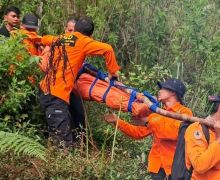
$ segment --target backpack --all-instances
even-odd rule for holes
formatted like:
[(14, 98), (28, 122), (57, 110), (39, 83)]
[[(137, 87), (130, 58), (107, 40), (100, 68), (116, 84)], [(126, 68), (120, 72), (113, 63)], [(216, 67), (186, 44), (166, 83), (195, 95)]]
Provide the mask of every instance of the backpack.
[[(179, 130), (177, 144), (173, 162), (172, 166), (172, 170), (171, 179), (174, 180), (190, 180), (192, 175), (193, 167), (191, 166), (190, 170), (188, 170), (185, 164), (185, 140), (184, 135), (185, 137), (185, 132), (188, 127), (191, 123), (187, 122), (182, 122)], [(208, 127), (206, 126), (207, 125), (201, 124), (203, 132), (208, 143), (209, 143), (210, 136)]]

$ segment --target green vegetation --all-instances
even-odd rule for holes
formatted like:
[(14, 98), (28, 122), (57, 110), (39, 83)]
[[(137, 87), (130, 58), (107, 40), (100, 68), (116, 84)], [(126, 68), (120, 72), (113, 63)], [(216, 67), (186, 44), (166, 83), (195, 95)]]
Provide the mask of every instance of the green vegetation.
[[(147, 90), (154, 94), (157, 89), (156, 82), (168, 76), (178, 77), (186, 83), (188, 90), (185, 100), (187, 106), (193, 109), (195, 115), (202, 117), (206, 115), (209, 110), (207, 106), (207, 95), (220, 92), (219, 76), (220, 72), (220, 21), (219, 0), (196, 0), (192, 1), (186, 0), (179, 1), (165, 0), (128, 0), (124, 1), (112, 0), (46, 0), (35, 0), (31, 1), (23, 0), (0, 0), (0, 15), (9, 4), (17, 5), (23, 13), (30, 12), (36, 13), (40, 18), (41, 26), (39, 30), (40, 34), (59, 34), (63, 32), (64, 23), (69, 15), (88, 15), (93, 17), (96, 24), (94, 38), (110, 43), (114, 47), (118, 61), (122, 68), (122, 79), (124, 83), (143, 90)], [(93, 102), (85, 102), (88, 118), (88, 134), (89, 140), (87, 145), (82, 142), (78, 147), (68, 154), (52, 148), (46, 141), (47, 129), (43, 114), (40, 109), (37, 97), (37, 84), (41, 75), (36, 64), (38, 59), (29, 56), (21, 43), (22, 37), (9, 39), (0, 38), (0, 165), (0, 179), (113, 179), (149, 179), (144, 167), (151, 144), (151, 139), (147, 138), (141, 141), (133, 141), (118, 132), (113, 147), (114, 133), (114, 128), (103, 122), (103, 115), (109, 111), (104, 105)], [(101, 68), (105, 68), (102, 61), (95, 58), (89, 61)], [(130, 114), (121, 112), (121, 118), (130, 119)], [(27, 78), (34, 74), (35, 84), (31, 83)]]

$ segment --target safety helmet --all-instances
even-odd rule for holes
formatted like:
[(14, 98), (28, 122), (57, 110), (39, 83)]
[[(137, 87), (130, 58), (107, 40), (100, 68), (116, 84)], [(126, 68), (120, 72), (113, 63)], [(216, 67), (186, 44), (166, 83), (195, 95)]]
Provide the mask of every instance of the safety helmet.
[(25, 28), (36, 29), (38, 28), (38, 18), (33, 14), (25, 14), (22, 20), (22, 23)]
[(164, 88), (175, 92), (180, 100), (183, 98), (186, 91), (186, 88), (184, 84), (179, 79), (171, 78), (169, 79), (168, 79), (164, 82), (158, 82), (158, 85), (160, 89)]

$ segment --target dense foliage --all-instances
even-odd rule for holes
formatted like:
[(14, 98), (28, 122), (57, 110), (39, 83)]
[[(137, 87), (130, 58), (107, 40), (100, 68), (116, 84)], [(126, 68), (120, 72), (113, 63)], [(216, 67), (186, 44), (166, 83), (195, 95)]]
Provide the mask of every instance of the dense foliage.
[[(157, 89), (156, 82), (168, 76), (180, 78), (187, 84), (188, 91), (185, 100), (187, 106), (191, 107), (197, 116), (206, 116), (208, 111), (207, 95), (219, 93), (220, 89), (219, 77), (220, 69), (220, 21), (219, 0), (196, 0), (192, 1), (186, 0), (179, 1), (167, 0), (128, 0), (124, 1), (112, 0), (39, 0), (0, 0), (0, 13), (1, 17), (6, 6), (13, 4), (21, 8), (22, 13), (33, 12), (40, 18), (39, 34), (62, 34), (67, 17), (73, 15), (87, 15), (92, 16), (95, 22), (95, 29), (94, 38), (112, 44), (116, 52), (118, 61), (122, 68), (122, 81), (141, 90), (147, 90), (154, 94)], [(151, 138), (139, 142), (135, 142), (119, 133), (117, 134), (116, 145), (112, 147), (114, 128), (102, 121), (104, 114), (108, 111), (105, 106), (91, 102), (85, 102), (86, 106), (88, 119), (87, 140), (69, 154), (55, 150), (46, 143), (47, 133), (46, 125), (37, 98), (37, 83), (41, 75), (36, 64), (38, 59), (29, 56), (21, 43), (22, 37), (7, 39), (0, 38), (0, 131), (10, 133), (22, 134), (19, 139), (9, 140), (8, 149), (0, 148), (0, 176), (4, 179), (10, 178), (33, 179), (37, 177), (41, 179), (104, 179), (148, 179), (144, 166), (150, 146)], [(38, 143), (48, 147), (49, 154), (45, 161), (39, 158), (44, 149)], [(96, 58), (89, 61), (103, 69), (103, 61)], [(123, 113), (121, 117), (129, 120), (129, 114)], [(23, 142), (24, 148), (15, 144), (19, 141)], [(0, 139), (4, 138), (5, 133), (0, 132)], [(30, 82), (30, 78), (35, 80), (35, 84)], [(19, 157), (15, 152), (19, 152)]]

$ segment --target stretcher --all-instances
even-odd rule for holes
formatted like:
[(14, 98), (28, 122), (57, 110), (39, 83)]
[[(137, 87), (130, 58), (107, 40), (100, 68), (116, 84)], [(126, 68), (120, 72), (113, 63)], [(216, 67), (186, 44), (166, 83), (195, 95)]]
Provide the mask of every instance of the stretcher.
[(79, 92), (84, 100), (97, 101), (95, 102), (104, 103), (109, 107), (113, 109), (119, 110), (120, 109), (125, 112), (131, 112), (135, 116), (146, 116), (149, 112), (154, 112), (164, 116), (183, 121), (199, 122), (208, 126), (213, 127), (213, 124), (205, 119), (197, 117), (193, 117), (173, 112), (167, 111), (159, 107), (159, 103), (157, 101), (152, 95), (147, 92), (143, 92), (144, 96), (142, 103), (136, 99), (136, 95), (141, 93), (136, 89), (128, 87), (119, 82), (114, 80), (114, 79), (109, 82), (106, 82), (107, 74), (104, 73), (98, 70), (89, 64), (85, 64), (81, 70), (78, 75), (78, 79), (75, 84), (75, 87)]
[[(95, 101), (100, 103), (104, 103), (109, 107), (113, 109), (117, 110), (121, 109), (124, 112), (131, 112), (133, 116), (145, 116), (149, 113), (149, 109), (145, 103), (141, 102), (136, 99), (137, 89), (131, 88), (126, 86), (114, 84), (114, 81), (107, 82), (103, 80), (107, 77), (107, 74), (103, 73), (104, 72), (99, 71), (92, 66), (87, 64), (85, 64), (83, 68), (84, 68), (79, 74), (78, 78), (76, 82), (75, 88), (77, 88), (80, 94), (84, 100)], [(129, 93), (123, 90), (125, 89), (129, 89), (131, 93)], [(95, 72), (96, 76), (91, 75), (91, 72)], [(88, 70), (88, 68), (90, 73), (89, 75)]]

